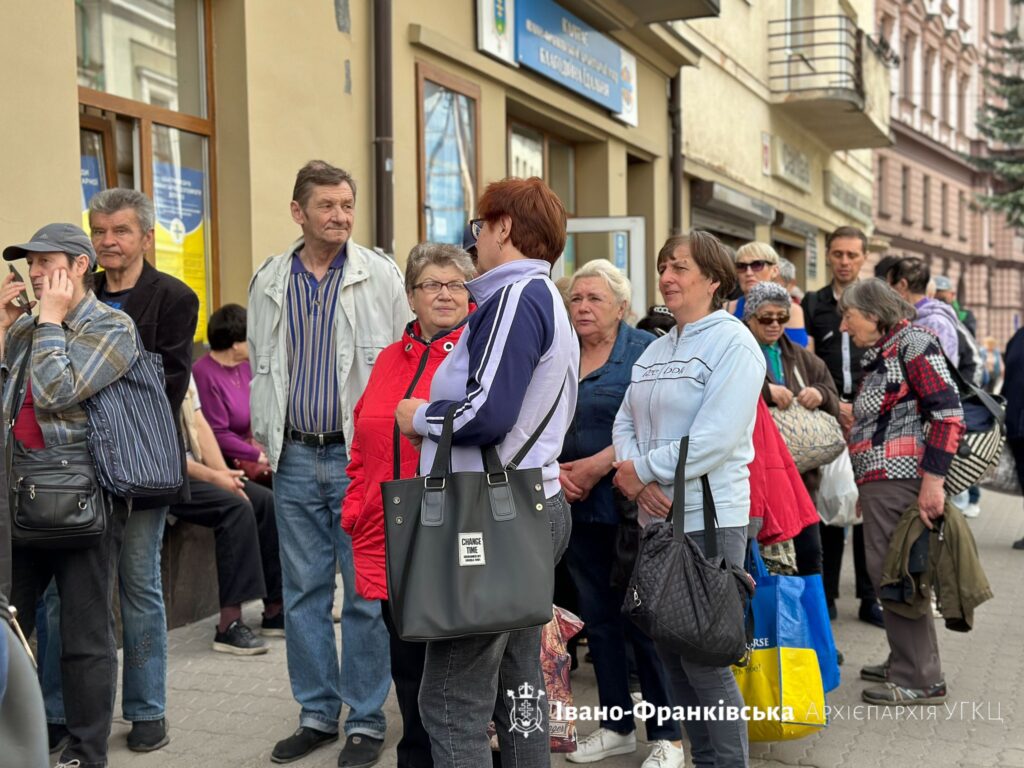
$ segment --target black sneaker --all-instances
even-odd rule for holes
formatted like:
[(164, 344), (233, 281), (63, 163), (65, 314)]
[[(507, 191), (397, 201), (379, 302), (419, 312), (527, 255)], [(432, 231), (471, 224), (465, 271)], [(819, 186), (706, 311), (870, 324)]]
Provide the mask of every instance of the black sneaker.
[(169, 743), (169, 738), (167, 731), (166, 719), (133, 722), (131, 730), (127, 737), (127, 745), (130, 750), (138, 752), (151, 752), (161, 748)]
[(826, 599), (827, 610), (828, 616), (830, 620), (836, 620), (838, 615), (837, 608), (835, 602), (831, 599)]
[(1024, 550), (1024, 538), (1021, 538), (1013, 543), (1012, 548), (1016, 550)]
[(258, 655), (267, 653), (269, 649), (263, 640), (255, 636), (250, 628), (238, 619), (230, 624), (225, 632), (217, 631), (212, 647), (214, 651), (239, 655)]
[(70, 734), (65, 724), (61, 723), (47, 723), (49, 751), (51, 754), (62, 750), (67, 746), (70, 741)]
[(269, 618), (264, 615), (261, 625), (261, 635), (266, 636), (285, 637), (285, 623), (283, 610), (281, 612), (274, 616)]
[(337, 765), (341, 768), (368, 768), (378, 762), (385, 740), (376, 738), (363, 734), (351, 734), (346, 738), (346, 743), (339, 756)]
[(859, 620), (884, 629), (883, 609), (878, 600), (862, 600), (858, 615)]
[(275, 763), (289, 763), (304, 757), (319, 747), (332, 742), (336, 742), (339, 734), (323, 732), (309, 727), (301, 726), (291, 736), (276, 743), (270, 759)]
[(931, 705), (944, 703), (947, 695), (946, 682), (941, 682), (924, 689), (919, 689), (904, 687), (890, 681), (881, 686), (867, 689), (862, 692), (862, 699), (868, 703), (886, 706), (893, 705)]
[(877, 665), (868, 665), (861, 668), (860, 673), (860, 678), (864, 681), (885, 683), (888, 679), (889, 663), (887, 660), (885, 663)]

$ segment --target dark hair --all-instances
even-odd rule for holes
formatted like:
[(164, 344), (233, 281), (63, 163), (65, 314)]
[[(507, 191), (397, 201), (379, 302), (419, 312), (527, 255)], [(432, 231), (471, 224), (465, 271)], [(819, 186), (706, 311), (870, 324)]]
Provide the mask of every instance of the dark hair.
[[(85, 290), (93, 290), (95, 287), (95, 266), (91, 265), (83, 275), (83, 286)], [(68, 261), (69, 267), (73, 267), (74, 263), (78, 256), (65, 253), (65, 255)], [(88, 254), (79, 254), (83, 256)]]
[(661, 336), (666, 334), (674, 328), (676, 324), (674, 317), (665, 305), (656, 305), (650, 307), (646, 316), (640, 319), (635, 328), (649, 332), (657, 336)]
[(691, 257), (704, 277), (719, 284), (712, 297), (711, 308), (715, 310), (722, 308), (737, 285), (737, 280), (733, 256), (730, 250), (711, 233), (699, 230), (692, 230), (689, 234), (670, 237), (660, 249), (657, 260), (657, 267), (672, 258), (678, 247), (686, 247)]
[(512, 220), (511, 239), (513, 245), (525, 256), (546, 261), (553, 265), (564, 250), (566, 239), (566, 211), (560, 199), (543, 180), (537, 177), (525, 179), (509, 178), (488, 185), (478, 203), (478, 216), (492, 223), (507, 214)]
[(829, 234), (826, 238), (826, 254), (830, 251), (833, 241), (842, 238), (856, 238), (860, 240), (862, 244), (862, 250), (866, 255), (868, 248), (868, 238), (862, 230), (856, 227), (850, 226), (844, 226), (838, 228)]
[(890, 265), (884, 275), (884, 279), (891, 285), (895, 286), (902, 280), (906, 281), (908, 290), (911, 294), (922, 295), (926, 293), (931, 276), (929, 267), (922, 259), (915, 257), (906, 257), (898, 260)]
[(343, 183), (347, 184), (351, 188), (354, 201), (356, 194), (356, 185), (350, 173), (321, 160), (310, 160), (298, 171), (293, 190), (292, 200), (298, 203), (304, 209), (315, 186), (336, 186)]
[(888, 255), (881, 258), (874, 267), (874, 276), (882, 279), (886, 279), (888, 272), (904, 257)]
[(245, 308), (237, 304), (226, 304), (213, 313), (209, 319), (207, 332), (210, 348), (215, 351), (222, 351), (231, 348), (235, 343), (247, 341), (247, 313)]

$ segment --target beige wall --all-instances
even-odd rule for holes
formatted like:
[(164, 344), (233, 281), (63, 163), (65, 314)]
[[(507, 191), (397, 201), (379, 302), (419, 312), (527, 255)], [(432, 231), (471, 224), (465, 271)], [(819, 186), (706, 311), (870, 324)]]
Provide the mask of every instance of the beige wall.
[(81, 197), (77, 97), (74, 4), (58, 0), (14, 0), (4, 4), (3, 21), (0, 25), (0, 72), (4, 73), (0, 90), (3, 98), (4, 116), (0, 123), (0, 246), (23, 242), (44, 224), (57, 221), (81, 223)]

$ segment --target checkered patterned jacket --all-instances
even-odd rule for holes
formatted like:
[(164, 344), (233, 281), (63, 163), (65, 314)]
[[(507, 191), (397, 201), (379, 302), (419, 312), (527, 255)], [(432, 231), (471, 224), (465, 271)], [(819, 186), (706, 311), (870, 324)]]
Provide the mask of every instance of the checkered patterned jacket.
[(945, 477), (965, 428), (959, 395), (937, 338), (931, 331), (901, 321), (862, 356), (864, 374), (854, 405), (854, 423), (850, 437), (850, 456), (858, 484), (881, 480), (917, 479), (925, 472)]

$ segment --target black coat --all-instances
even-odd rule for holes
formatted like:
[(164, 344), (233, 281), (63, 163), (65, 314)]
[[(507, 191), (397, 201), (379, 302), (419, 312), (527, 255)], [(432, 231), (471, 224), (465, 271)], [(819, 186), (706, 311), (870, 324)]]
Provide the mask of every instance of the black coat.
[(1007, 437), (1016, 440), (1024, 439), (1024, 327), (1017, 330), (1007, 345), (1003, 360), (1004, 378), (1001, 392), (1007, 401), (1006, 414)]
[[(148, 351), (160, 354), (163, 362), (166, 392), (180, 436), (180, 409), (190, 383), (194, 334), (198, 323), (199, 299), (191, 288), (173, 276), (161, 272), (145, 261), (142, 273), (122, 308), (136, 323), (143, 347)], [(134, 509), (153, 509), (189, 499), (187, 473), (185, 469), (184, 442), (180, 441), (182, 445), (182, 465), (184, 482), (180, 491), (172, 495), (140, 499), (133, 502)], [(101, 272), (96, 275), (96, 292), (98, 296), (105, 288), (106, 275)]]

